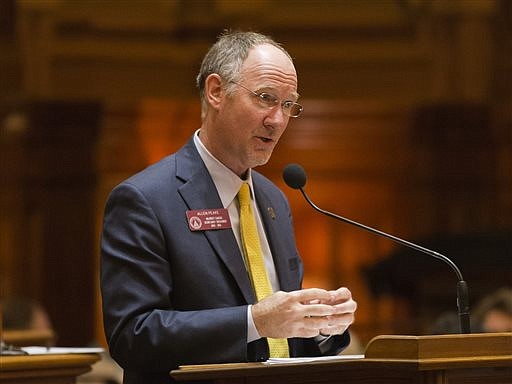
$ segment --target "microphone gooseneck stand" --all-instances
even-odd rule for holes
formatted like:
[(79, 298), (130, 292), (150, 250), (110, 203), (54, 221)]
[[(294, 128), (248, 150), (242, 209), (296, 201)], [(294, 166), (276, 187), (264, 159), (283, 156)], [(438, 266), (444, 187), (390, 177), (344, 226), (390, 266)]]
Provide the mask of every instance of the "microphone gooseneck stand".
[(306, 182), (306, 175), (304, 170), (299, 164), (291, 164), (284, 168), (283, 178), (287, 185), (294, 189), (299, 189), (306, 200), (316, 211), (335, 219), (339, 220), (370, 232), (387, 238), (399, 244), (410, 248), (431, 256), (448, 264), (456, 274), (458, 280), (457, 287), (457, 304), (459, 321), (460, 333), (467, 334), (471, 333), (469, 309), (469, 292), (467, 284), (464, 280), (461, 271), (453, 261), (445, 255), (400, 238), (382, 231), (338, 215), (320, 208), (314, 204), (305, 192), (303, 188)]

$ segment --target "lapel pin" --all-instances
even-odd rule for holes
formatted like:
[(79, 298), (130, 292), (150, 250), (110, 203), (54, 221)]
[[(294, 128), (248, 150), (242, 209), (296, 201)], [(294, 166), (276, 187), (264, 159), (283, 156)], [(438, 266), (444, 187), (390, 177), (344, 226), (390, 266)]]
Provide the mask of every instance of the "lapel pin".
[(268, 207), (267, 210), (269, 214), (273, 221), (274, 220), (276, 219), (276, 215), (274, 209), (272, 207)]

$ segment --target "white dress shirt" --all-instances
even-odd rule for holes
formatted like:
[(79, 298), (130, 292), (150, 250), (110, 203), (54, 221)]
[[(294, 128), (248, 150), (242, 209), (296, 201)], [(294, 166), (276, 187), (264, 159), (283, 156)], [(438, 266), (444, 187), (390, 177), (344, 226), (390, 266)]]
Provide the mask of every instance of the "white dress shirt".
[[(205, 165), (211, 176), (221, 200), (223, 207), (228, 210), (232, 228), (235, 237), (242, 255), (244, 254), (240, 237), (240, 230), (239, 205), (237, 195), (241, 186), (245, 181), (249, 184), (251, 191), (251, 208), (254, 213), (259, 237), (265, 265), (272, 288), (275, 293), (280, 289), (276, 271), (269, 245), (262, 223), (261, 217), (255, 199), (252, 182), (251, 169), (248, 171), (247, 180), (243, 180), (237, 175), (218, 160), (210, 153), (200, 140), (200, 129), (194, 135), (194, 143)], [(248, 343), (261, 337), (258, 333), (252, 318), (251, 306), (249, 306), (247, 311), (248, 327), (248, 332), (247, 341)], [(216, 207), (204, 207), (207, 208), (218, 208)]]

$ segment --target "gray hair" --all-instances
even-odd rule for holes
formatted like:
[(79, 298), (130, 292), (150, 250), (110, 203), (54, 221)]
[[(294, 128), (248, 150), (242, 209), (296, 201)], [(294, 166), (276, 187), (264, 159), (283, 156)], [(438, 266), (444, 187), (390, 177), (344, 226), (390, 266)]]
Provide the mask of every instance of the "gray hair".
[(256, 32), (226, 31), (219, 36), (217, 41), (209, 50), (203, 59), (199, 73), (196, 79), (196, 83), (199, 90), (201, 103), (201, 114), (203, 119), (206, 114), (207, 104), (204, 92), (206, 78), (211, 74), (216, 73), (226, 82), (226, 89), (228, 93), (232, 93), (234, 85), (233, 82), (238, 82), (242, 66), (251, 49), (259, 45), (268, 44), (277, 47), (293, 61), (291, 57), (284, 48), (270, 37)]

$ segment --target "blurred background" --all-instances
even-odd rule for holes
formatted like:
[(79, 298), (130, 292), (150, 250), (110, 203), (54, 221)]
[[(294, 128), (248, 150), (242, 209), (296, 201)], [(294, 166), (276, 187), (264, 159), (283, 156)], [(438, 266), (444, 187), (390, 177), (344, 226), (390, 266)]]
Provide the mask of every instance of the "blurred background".
[(291, 122), (269, 164), (259, 170), (278, 184), (288, 196), (293, 210), (298, 246), (306, 267), (305, 287), (350, 287), (359, 307), (353, 329), (363, 345), (378, 334), (429, 334), (435, 321), (444, 314), (456, 314), (456, 277), (446, 264), (316, 213), (280, 179), (285, 164), (300, 162), (308, 173), (306, 192), (321, 207), (434, 249), (454, 259), (469, 284), (471, 307), (500, 288), (512, 286), (512, 2), (507, 0), (343, 0), (337, 1), (243, 0), (24, 0), (1, 0), (0, 5), (0, 237), (0, 282), (2, 300), (19, 296), (39, 303), (48, 313), (58, 346), (104, 344), (98, 283), (100, 235), (104, 202), (111, 188), (125, 178), (182, 146), (200, 124), (200, 109), (195, 80), (203, 54), (225, 28), (251, 29), (268, 34), (283, 44), (295, 59), (304, 114)]

